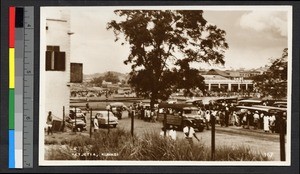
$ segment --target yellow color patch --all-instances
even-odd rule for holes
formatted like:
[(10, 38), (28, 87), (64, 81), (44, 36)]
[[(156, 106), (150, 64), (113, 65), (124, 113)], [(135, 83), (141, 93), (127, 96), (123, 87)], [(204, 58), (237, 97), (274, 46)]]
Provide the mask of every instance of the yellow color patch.
[(9, 88), (15, 88), (15, 49), (13, 48), (9, 48)]

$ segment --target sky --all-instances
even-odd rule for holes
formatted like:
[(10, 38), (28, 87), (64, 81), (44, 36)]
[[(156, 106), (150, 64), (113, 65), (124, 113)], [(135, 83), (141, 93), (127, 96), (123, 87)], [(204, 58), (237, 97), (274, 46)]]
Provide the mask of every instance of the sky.
[[(210, 7), (209, 9), (204, 8), (204, 17), (209, 23), (217, 25), (217, 27), (226, 31), (226, 40), (229, 46), (225, 53), (225, 66), (212, 66), (205, 64), (193, 64), (193, 67), (209, 69), (211, 68), (228, 69), (233, 69), (246, 68), (244, 69), (258, 68), (270, 63), (270, 59), (274, 59), (280, 57), (284, 48), (288, 47), (288, 12), (278, 8), (236, 8), (231, 9)], [(115, 42), (115, 37), (112, 30), (106, 30), (107, 23), (113, 20), (121, 19), (112, 12), (118, 7), (80, 7), (58, 8), (48, 7), (42, 9), (40, 13), (45, 13), (48, 18), (59, 18), (60, 11), (69, 11), (71, 19), (71, 31), (75, 33), (71, 37), (71, 62), (83, 63), (83, 73), (86, 74), (100, 73), (108, 71), (115, 71), (124, 73), (128, 73), (131, 69), (130, 65), (125, 65), (123, 62), (127, 57), (129, 53), (129, 45), (121, 45), (121, 42)]]

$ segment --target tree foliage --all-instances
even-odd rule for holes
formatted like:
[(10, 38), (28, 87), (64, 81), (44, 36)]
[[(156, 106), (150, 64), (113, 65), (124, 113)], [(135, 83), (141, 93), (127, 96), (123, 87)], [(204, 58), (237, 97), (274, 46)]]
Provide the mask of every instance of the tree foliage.
[(254, 82), (257, 92), (259, 92), (263, 94), (263, 96), (269, 96), (269, 95), (276, 99), (285, 98), (287, 97), (287, 73), (288, 65), (287, 61), (288, 55), (288, 50), (286, 47), (283, 51), (283, 52), (281, 57), (274, 60), (271, 65), (268, 69), (264, 74), (253, 77)]
[(102, 76), (98, 77), (94, 77), (91, 81), (90, 83), (95, 85), (96, 86), (101, 87), (102, 86), (103, 78)]
[(150, 97), (152, 105), (158, 99), (167, 99), (174, 89), (179, 88), (184, 89), (188, 92), (193, 88), (197, 88), (203, 90), (205, 86), (203, 78), (199, 73), (198, 69), (190, 67), (192, 62), (197, 62), (213, 64), (224, 64), (224, 51), (229, 47), (225, 40), (225, 31), (218, 28), (214, 25), (210, 24), (204, 19), (202, 10), (177, 10), (173, 11), (169, 10), (116, 10), (114, 13), (120, 17), (120, 21), (113, 20), (108, 23), (107, 29), (112, 29), (116, 37), (115, 41), (123, 40), (122, 44), (127, 43), (130, 47), (130, 53), (124, 63), (131, 66), (132, 70), (130, 74), (129, 83), (134, 87), (136, 92), (143, 96)]
[(119, 81), (120, 83), (119, 77), (115, 74), (113, 74), (113, 73), (109, 71), (110, 72), (108, 72), (104, 75), (103, 80), (107, 81), (105, 82), (110, 82), (114, 84), (118, 83)]
[(101, 87), (103, 82), (103, 81), (110, 82), (114, 84), (120, 82), (119, 77), (115, 74), (109, 71), (107, 72), (103, 75), (98, 77), (94, 77), (91, 81), (91, 83), (95, 85), (96, 86), (97, 86)]

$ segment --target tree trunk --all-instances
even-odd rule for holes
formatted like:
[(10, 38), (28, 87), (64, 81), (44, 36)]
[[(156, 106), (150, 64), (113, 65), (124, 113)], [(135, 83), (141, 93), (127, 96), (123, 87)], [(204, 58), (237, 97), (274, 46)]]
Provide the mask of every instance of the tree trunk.
[(157, 99), (158, 95), (158, 90), (153, 90), (150, 98), (150, 105), (151, 111), (154, 107), (154, 104), (157, 103), (158, 97)]

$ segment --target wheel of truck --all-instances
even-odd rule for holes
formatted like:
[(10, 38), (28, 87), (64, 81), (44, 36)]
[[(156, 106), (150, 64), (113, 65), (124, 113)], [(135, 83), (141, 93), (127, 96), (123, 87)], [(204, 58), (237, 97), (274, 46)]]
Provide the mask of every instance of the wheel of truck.
[(83, 127), (81, 125), (77, 125), (79, 126), (76, 126), (76, 131), (82, 132), (83, 131)]
[(115, 124), (114, 123), (113, 128), (116, 128), (117, 125)]

